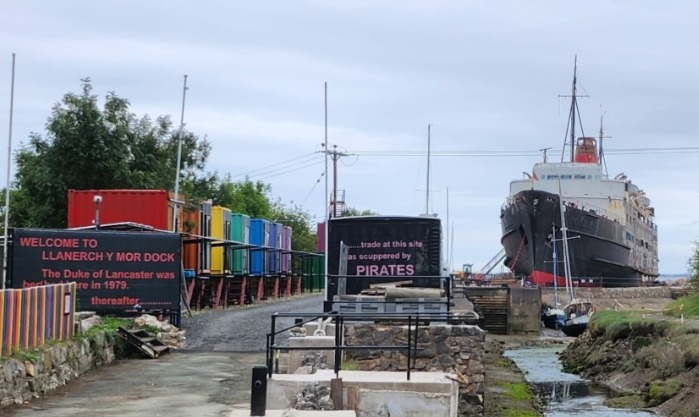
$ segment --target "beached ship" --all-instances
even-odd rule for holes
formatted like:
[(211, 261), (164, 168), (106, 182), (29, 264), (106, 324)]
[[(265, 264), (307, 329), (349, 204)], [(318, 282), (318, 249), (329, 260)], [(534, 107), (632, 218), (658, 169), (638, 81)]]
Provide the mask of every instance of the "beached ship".
[[(603, 168), (602, 127), (599, 138), (587, 137), (576, 138), (575, 126), (577, 117), (576, 88), (577, 77), (575, 73), (568, 130), (561, 162), (548, 162), (545, 150), (543, 162), (535, 164), (531, 173), (525, 173), (525, 178), (511, 181), (509, 195), (501, 210), (502, 242), (506, 256), (504, 264), (518, 275), (526, 276), (533, 284), (551, 286), (554, 281), (553, 245), (558, 245), (558, 254), (567, 249), (570, 266), (569, 273), (574, 285), (598, 285), (612, 287), (638, 286), (652, 281), (658, 276), (657, 227), (654, 220), (654, 209), (645, 193), (622, 173), (610, 179)], [(560, 230), (563, 223), (565, 232), (567, 248), (555, 236), (555, 231)], [(556, 274), (558, 285), (565, 285), (564, 275)], [(568, 152), (570, 156), (569, 161), (562, 161)]]

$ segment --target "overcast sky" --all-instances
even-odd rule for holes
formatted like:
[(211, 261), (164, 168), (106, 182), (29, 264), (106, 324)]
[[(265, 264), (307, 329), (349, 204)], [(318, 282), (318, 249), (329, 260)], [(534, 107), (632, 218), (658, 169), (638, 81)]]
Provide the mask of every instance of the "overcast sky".
[[(271, 184), (273, 196), (301, 205), (319, 220), (324, 216), (325, 189), (323, 156), (316, 153), (324, 139), (323, 82), (328, 82), (328, 141), (349, 154), (338, 162), (338, 181), (348, 206), (389, 214), (415, 215), (425, 212), (427, 167), (427, 125), (432, 124), (430, 210), (454, 227), (453, 267), (471, 262), (478, 271), (500, 248), (500, 208), (508, 193), (510, 180), (520, 177), (541, 159), (538, 149), (550, 147), (559, 152), (563, 144), (569, 102), (558, 96), (569, 94), (576, 53), (581, 93), (590, 96), (579, 100), (585, 133), (596, 136), (603, 111), (609, 176), (623, 172), (646, 192), (656, 210), (661, 274), (684, 273), (694, 240), (699, 239), (699, 167), (697, 150), (672, 151), (684, 147), (698, 147), (699, 93), (699, 3), (695, 1), (450, 1), (442, 0), (362, 1), (121, 1), (117, 2), (24, 0), (3, 3), (0, 13), (0, 181), (4, 187), (9, 116), (11, 53), (17, 53), (13, 140), (14, 150), (33, 132), (43, 133), (52, 106), (67, 92), (80, 93), (80, 78), (91, 77), (95, 93), (103, 97), (109, 90), (130, 101), (136, 115), (169, 115), (179, 123), (184, 73), (189, 76), (185, 115), (186, 128), (211, 141), (213, 151), (207, 168), (242, 179), (246, 174)], [(513, 151), (515, 156), (474, 156), (475, 151)], [(649, 152), (649, 148), (665, 148), (673, 152)], [(618, 153), (631, 148), (646, 151)]]

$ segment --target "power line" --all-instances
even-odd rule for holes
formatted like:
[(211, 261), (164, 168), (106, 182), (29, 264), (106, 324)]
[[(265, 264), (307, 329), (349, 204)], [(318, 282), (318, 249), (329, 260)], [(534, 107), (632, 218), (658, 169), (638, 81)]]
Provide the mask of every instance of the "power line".
[(269, 167), (269, 169), (260, 169), (255, 171), (260, 171), (252, 175), (249, 174), (245, 177), (252, 178), (267, 176), (274, 176), (280, 172), (285, 172), (291, 168), (300, 166), (299, 165), (308, 166), (309, 162), (312, 165), (322, 160), (322, 155), (315, 155), (313, 158), (302, 160), (289, 164), (282, 166), (273, 167)]
[[(461, 151), (457, 150), (455, 151), (434, 151), (430, 152), (430, 156), (443, 156), (456, 157), (460, 156), (471, 157), (524, 157), (541, 155), (541, 150), (467, 150)], [(699, 147), (665, 147), (663, 148), (631, 148), (605, 149), (605, 154), (644, 154), (667, 153), (695, 153), (699, 152)], [(362, 156), (424, 156), (428, 153), (422, 150), (385, 150), (381, 151), (363, 150), (354, 150), (351, 154)], [(551, 150), (551, 154), (560, 154), (562, 150)]]
[(258, 178), (258, 180), (263, 181), (267, 179), (286, 174), (292, 172), (304, 169), (312, 166), (317, 165), (323, 162), (323, 157), (319, 159), (306, 165), (305, 165), (284, 171), (282, 171), (260, 178)]
[(297, 160), (306, 158), (310, 156), (317, 156), (318, 154), (317, 152), (313, 152), (304, 155), (280, 162), (267, 166), (259, 168), (249, 171), (243, 173), (237, 174), (231, 176), (232, 178), (241, 177), (247, 176), (252, 173), (273, 168), (278, 166), (285, 165), (289, 163)]

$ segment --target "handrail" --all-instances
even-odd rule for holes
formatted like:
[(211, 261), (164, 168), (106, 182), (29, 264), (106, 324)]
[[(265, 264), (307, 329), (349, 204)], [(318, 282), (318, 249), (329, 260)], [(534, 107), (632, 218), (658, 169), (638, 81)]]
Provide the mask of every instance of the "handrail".
[[(274, 368), (273, 364), (274, 350), (333, 350), (334, 356), (334, 373), (339, 377), (342, 351), (351, 350), (407, 350), (407, 380), (410, 380), (411, 371), (415, 364), (415, 354), (418, 350), (417, 343), (419, 326), (421, 322), (434, 321), (448, 321), (456, 317), (449, 313), (345, 313), (333, 311), (325, 313), (273, 313), (271, 317), (271, 332), (267, 334), (266, 359), (268, 370), (268, 378), (272, 377)], [(368, 321), (381, 321), (404, 322), (408, 325), (408, 340), (406, 345), (388, 346), (345, 345), (343, 341), (344, 327), (347, 321), (357, 322)], [(333, 347), (323, 346), (306, 346), (300, 347), (278, 346), (275, 342), (275, 336), (301, 325), (321, 319), (332, 318), (335, 324), (335, 343)], [(290, 317), (299, 318), (310, 318), (294, 325), (280, 330), (276, 330), (277, 319)]]

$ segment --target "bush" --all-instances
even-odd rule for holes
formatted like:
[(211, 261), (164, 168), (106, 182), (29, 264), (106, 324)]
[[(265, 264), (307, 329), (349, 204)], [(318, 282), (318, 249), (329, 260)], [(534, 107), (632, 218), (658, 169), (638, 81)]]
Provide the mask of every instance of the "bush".
[(682, 387), (682, 383), (675, 380), (669, 380), (665, 381), (661, 380), (655, 380), (650, 383), (645, 399), (649, 407), (654, 407), (661, 404), (676, 395)]

